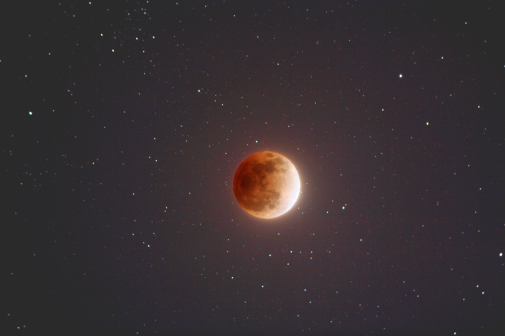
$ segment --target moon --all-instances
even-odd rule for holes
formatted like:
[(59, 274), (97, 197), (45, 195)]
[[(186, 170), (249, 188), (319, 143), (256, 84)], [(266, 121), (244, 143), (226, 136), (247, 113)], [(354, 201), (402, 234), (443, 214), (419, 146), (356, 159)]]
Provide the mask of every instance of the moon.
[(268, 219), (278, 217), (290, 210), (298, 198), (300, 191), (300, 181), (298, 173), (294, 165), (285, 157), (279, 153), (268, 151), (263, 151), (254, 154), (246, 158), (238, 167), (234, 177), (233, 188), (235, 196), (239, 204), (245, 211), (254, 216), (259, 218)]

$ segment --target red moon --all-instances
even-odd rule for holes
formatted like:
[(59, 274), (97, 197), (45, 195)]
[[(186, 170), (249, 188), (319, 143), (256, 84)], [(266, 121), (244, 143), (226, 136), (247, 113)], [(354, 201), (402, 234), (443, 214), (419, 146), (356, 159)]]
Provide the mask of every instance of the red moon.
[(256, 217), (266, 219), (278, 217), (290, 210), (295, 203), (300, 193), (300, 181), (298, 173), (294, 165), (285, 157), (278, 153), (269, 151), (262, 151), (254, 154), (246, 158), (240, 165), (235, 174), (233, 184), (233, 188), (235, 196), (240, 206), (250, 214)]

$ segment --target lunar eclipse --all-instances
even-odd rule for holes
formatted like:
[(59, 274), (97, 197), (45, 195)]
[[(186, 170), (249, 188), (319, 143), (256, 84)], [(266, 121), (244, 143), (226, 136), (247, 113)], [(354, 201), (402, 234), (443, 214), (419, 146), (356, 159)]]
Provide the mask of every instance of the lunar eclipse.
[(4, 200), (0, 202), (2, 234), (0, 335), (31, 334), (97, 334), (157, 336), (162, 334), (260, 336), (383, 335), (505, 336), (505, 93), (504, 0), (466, 1), (200, 1), (91, 1), (5, 1), (8, 28), (0, 54), (0, 81), (9, 84), (2, 87), (2, 123), (0, 155)]
[(290, 210), (295, 203), (300, 192), (300, 181), (298, 173), (294, 165), (285, 157), (278, 153), (269, 151), (263, 151), (254, 154), (246, 158), (239, 166), (235, 174), (233, 184), (233, 188), (235, 196), (240, 206), (250, 214), (256, 217), (266, 219), (274, 218), (280, 216)]

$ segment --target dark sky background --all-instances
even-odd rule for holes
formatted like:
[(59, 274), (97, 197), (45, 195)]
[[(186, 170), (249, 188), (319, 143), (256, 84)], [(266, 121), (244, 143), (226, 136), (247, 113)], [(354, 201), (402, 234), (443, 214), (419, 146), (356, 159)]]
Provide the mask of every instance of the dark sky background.
[[(14, 2), (2, 10), (3, 24), (0, 71), (2, 85), (1, 162), (3, 198), (0, 207), (3, 228), (0, 261), (0, 329), (1, 335), (48, 332), (55, 334), (141, 334), (366, 335), (505, 335), (505, 182), (504, 71), (504, 6), (498, 1), (449, 2), (355, 1), (69, 1)], [(302, 185), (299, 199), (289, 213), (270, 221), (249, 216), (236, 202), (232, 189), (234, 172), (245, 157), (264, 149), (282, 153), (297, 166)]]

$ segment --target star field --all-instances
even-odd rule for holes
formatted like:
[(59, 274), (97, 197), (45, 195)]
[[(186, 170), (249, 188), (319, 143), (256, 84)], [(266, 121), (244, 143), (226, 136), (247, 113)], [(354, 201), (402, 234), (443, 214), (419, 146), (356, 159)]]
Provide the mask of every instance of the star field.
[[(3, 334), (104, 334), (399, 335), (502, 335), (505, 331), (505, 251), (504, 96), (503, 4), (492, 0), (464, 5), (460, 2), (336, 1), (72, 1), (9, 4), (5, 10), (6, 31), (0, 57), (0, 77), (3, 84), (2, 184), (7, 196), (0, 204), (5, 231), (2, 235), (0, 329)], [(301, 194), (291, 210), (277, 219), (263, 220), (251, 216), (239, 207), (233, 193), (233, 177), (239, 164), (251, 154), (267, 150), (282, 153), (296, 166), (301, 180)]]

